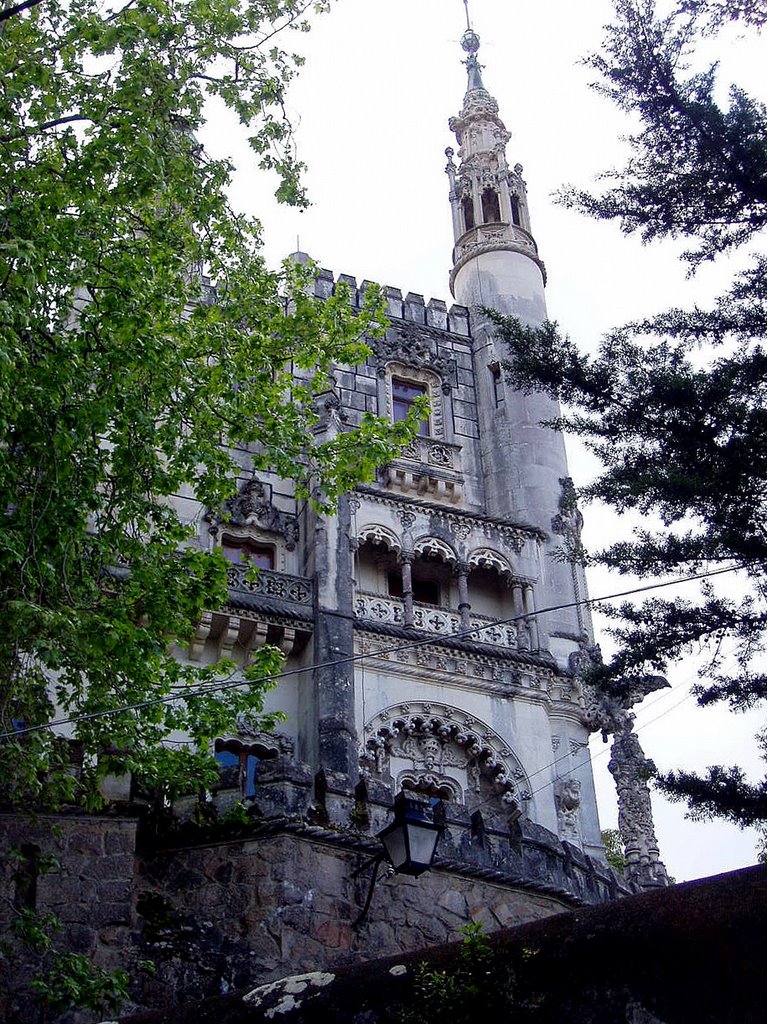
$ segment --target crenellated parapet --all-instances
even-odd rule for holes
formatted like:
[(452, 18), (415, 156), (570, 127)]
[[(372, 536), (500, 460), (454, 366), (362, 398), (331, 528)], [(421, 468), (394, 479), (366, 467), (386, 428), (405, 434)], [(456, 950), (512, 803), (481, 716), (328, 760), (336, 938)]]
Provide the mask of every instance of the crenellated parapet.
[[(401, 289), (387, 285), (382, 287), (388, 317), (464, 337), (470, 337), (469, 308), (455, 303), (449, 308), (444, 300), (432, 298), (426, 300), (422, 294), (407, 292), (404, 296)], [(317, 268), (314, 283), (314, 293), (317, 298), (326, 299), (335, 294), (339, 284), (349, 288), (351, 306), (362, 309), (366, 292), (374, 283), (366, 279), (358, 283), (356, 276), (341, 273), (336, 275), (326, 268)], [(310, 258), (306, 253), (296, 252), (290, 258), (301, 263), (308, 263)]]

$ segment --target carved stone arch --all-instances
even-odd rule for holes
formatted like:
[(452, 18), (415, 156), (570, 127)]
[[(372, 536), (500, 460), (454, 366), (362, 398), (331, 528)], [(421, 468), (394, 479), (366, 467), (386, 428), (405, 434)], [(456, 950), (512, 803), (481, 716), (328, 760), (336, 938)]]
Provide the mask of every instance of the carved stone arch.
[(394, 405), (393, 400), (392, 380), (396, 378), (425, 387), (430, 406), (429, 422), (430, 426), (429, 435), (434, 438), (445, 439), (445, 422), (443, 388), (443, 382), (441, 378), (436, 372), (420, 367), (413, 366), (399, 361), (391, 361), (386, 364), (385, 370), (386, 376), (386, 415), (389, 420), (393, 420)]
[(358, 532), (358, 540), (360, 544), (367, 542), (377, 547), (383, 547), (398, 555), (402, 552), (402, 544), (400, 538), (390, 529), (380, 524), (375, 523), (371, 523), (363, 526)]
[(449, 705), (420, 701), (411, 701), (383, 709), (366, 724), (360, 759), (361, 766), (367, 773), (390, 779), (395, 783), (427, 791), (433, 786), (442, 786), (456, 793), (463, 791), (467, 802), (472, 792), (478, 800), (484, 783), (504, 806), (523, 812), (532, 792), (528, 778), (520, 761), (502, 738), (488, 726), (467, 712)]
[(457, 552), (448, 544), (444, 541), (432, 536), (427, 536), (421, 538), (415, 542), (413, 549), (414, 554), (418, 556), (434, 558), (438, 558), (450, 565), (454, 565), (458, 563), (459, 559)]
[(406, 770), (399, 773), (396, 780), (396, 787), (397, 791), (405, 790), (457, 803), (463, 803), (464, 795), (460, 785), (448, 776), (430, 772), (420, 772), (416, 770)]
[(491, 569), (495, 570), (502, 576), (510, 580), (513, 575), (513, 570), (509, 561), (503, 555), (490, 548), (485, 547), (476, 549), (470, 553), (468, 560), (469, 565), (473, 567)]

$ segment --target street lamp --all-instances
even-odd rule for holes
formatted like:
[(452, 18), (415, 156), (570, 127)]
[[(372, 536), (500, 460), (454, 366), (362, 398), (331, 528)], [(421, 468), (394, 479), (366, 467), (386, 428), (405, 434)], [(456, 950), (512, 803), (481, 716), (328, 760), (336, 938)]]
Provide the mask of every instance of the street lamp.
[(442, 827), (434, 823), (432, 814), (427, 805), (420, 801), (409, 799), (403, 792), (396, 797), (394, 804), (394, 821), (377, 834), (384, 847), (385, 855), (396, 872), (416, 877), (431, 868)]
[(395, 872), (417, 877), (431, 868), (435, 856), (436, 848), (443, 826), (435, 823), (430, 808), (421, 801), (411, 799), (401, 792), (394, 800), (394, 820), (376, 835), (383, 845), (383, 849), (353, 873), (354, 878), (373, 864), (374, 869), (366, 901), (363, 910), (352, 927), (357, 927), (366, 917), (371, 903), (380, 865), (385, 856)]

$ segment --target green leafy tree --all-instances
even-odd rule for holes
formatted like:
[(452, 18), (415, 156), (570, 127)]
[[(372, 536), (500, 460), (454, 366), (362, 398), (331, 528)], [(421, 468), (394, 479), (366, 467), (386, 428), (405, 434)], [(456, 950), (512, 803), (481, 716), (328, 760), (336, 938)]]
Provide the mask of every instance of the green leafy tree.
[[(739, 565), (744, 596), (730, 597), (710, 579), (696, 600), (655, 600), (614, 608), (618, 650), (609, 663), (596, 670), (594, 679), (619, 696), (627, 678), (664, 671), (669, 662), (702, 645), (711, 653), (696, 695), (702, 705), (725, 701), (738, 711), (767, 698), (764, 652), (767, 639), (767, 396), (767, 257), (753, 250), (748, 265), (710, 308), (675, 309), (611, 332), (590, 359), (551, 322), (533, 330), (513, 319), (496, 318), (500, 334), (510, 343), (509, 380), (522, 389), (541, 388), (560, 399), (570, 411), (554, 426), (580, 434), (601, 460), (602, 473), (580, 493), (619, 510), (655, 517), (661, 528), (636, 530), (632, 536), (590, 557), (619, 572), (652, 578), (703, 572)], [(601, 51), (589, 61), (600, 77), (597, 87), (638, 124), (626, 167), (606, 175), (606, 188), (597, 195), (571, 189), (563, 193), (563, 202), (598, 218), (617, 221), (625, 233), (638, 232), (645, 241), (668, 238), (685, 240), (690, 269), (749, 243), (752, 250), (767, 221), (767, 111), (763, 103), (733, 85), (724, 104), (715, 98), (716, 68), (691, 69), (697, 41), (733, 20), (759, 29), (767, 19), (765, 0), (686, 0), (662, 18), (650, 0), (615, 0), (615, 18)], [(720, 815), (742, 826), (767, 821), (767, 780), (750, 782), (740, 767), (712, 766), (704, 775), (673, 770), (658, 781), (670, 797), (687, 799), (692, 816)], [(723, 655), (734, 647), (734, 663)]]
[(605, 854), (607, 862), (615, 871), (622, 875), (624, 874), (626, 867), (626, 859), (622, 840), (620, 832), (616, 829), (606, 829), (601, 832), (602, 841), (605, 848)]
[[(0, 647), (0, 772), (5, 800), (18, 806), (55, 808), (67, 801), (97, 807), (99, 774), (129, 770), (148, 788), (161, 783), (167, 796), (194, 791), (215, 778), (210, 742), (240, 711), (256, 715), (263, 709), (264, 677), (279, 668), (280, 653), (267, 647), (256, 654), (247, 685), (220, 692), (214, 687), (234, 666), (182, 667), (168, 652), (169, 641), (188, 638), (203, 608), (218, 608), (226, 599), (225, 560), (185, 545), (191, 530), (172, 504), (173, 495), (194, 493), (203, 507), (216, 508), (234, 491), (234, 448), (248, 448), (254, 467), (295, 479), (298, 495), (326, 506), (389, 458), (413, 431), (368, 416), (359, 429), (323, 439), (317, 433), (316, 396), (328, 388), (332, 365), (358, 362), (368, 351), (363, 339), (382, 329), (380, 302), (373, 289), (358, 316), (343, 289), (323, 303), (311, 297), (311, 268), (288, 264), (277, 274), (267, 271), (259, 251), (259, 224), (234, 213), (226, 200), (231, 166), (208, 156), (194, 138), (213, 99), (237, 114), (263, 167), (277, 172), (279, 199), (303, 203), (289, 125), (282, 113), (283, 93), (301, 59), (281, 50), (275, 38), (281, 29), (305, 30), (304, 13), (328, 4), (289, 0), (30, 0), (0, 7), (0, 509), (0, 595), (3, 625)], [(84, 750), (84, 771), (77, 781), (69, 770), (68, 749), (50, 730), (23, 732), (55, 714), (77, 719), (70, 732)], [(162, 744), (171, 729), (188, 732), (194, 745), (180, 749)]]

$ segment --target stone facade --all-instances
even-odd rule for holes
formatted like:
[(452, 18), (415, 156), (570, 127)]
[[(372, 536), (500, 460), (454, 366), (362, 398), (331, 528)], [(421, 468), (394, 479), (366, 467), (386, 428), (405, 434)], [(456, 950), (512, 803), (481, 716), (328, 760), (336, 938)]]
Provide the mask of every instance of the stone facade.
[[(38, 880), (37, 907), (56, 912), (66, 927), (65, 944), (105, 966), (135, 964), (144, 956), (158, 964), (154, 979), (137, 974), (135, 999), (148, 1006), (343, 962), (447, 941), (468, 921), (479, 920), (491, 929), (555, 913), (578, 902), (600, 903), (628, 891), (605, 866), (588, 747), (589, 735), (598, 730), (624, 737), (613, 760), (635, 886), (664, 884), (644, 781), (632, 779), (633, 766), (645, 766), (628, 727), (634, 697), (613, 709), (590, 690), (583, 673), (596, 651), (582, 568), (560, 557), (579, 543), (580, 521), (561, 437), (541, 424), (558, 416), (557, 405), (540, 395), (512, 392), (503, 375), (504, 354), (481, 307), (490, 305), (534, 325), (545, 319), (545, 273), (532, 232), (522, 167), (506, 162), (507, 131), (481, 79), (475, 33), (463, 37), (470, 80), (460, 115), (451, 122), (461, 150), (447, 154), (455, 242), (451, 279), (456, 305), (386, 287), (388, 328), (359, 367), (335, 366), (332, 386), (319, 403), (317, 434), (329, 439), (359, 424), (365, 413), (401, 420), (415, 396), (426, 396), (430, 409), (417, 437), (369, 484), (342, 498), (336, 515), (325, 517), (297, 499), (291, 482), (253, 470), (253, 451), (237, 450), (238, 494), (221, 509), (204, 508), (191, 492), (178, 496), (177, 509), (203, 551), (221, 547), (230, 559), (228, 604), (206, 612), (177, 658), (207, 665), (226, 657), (243, 671), (256, 648), (276, 644), (286, 657), (283, 675), (266, 706), (286, 719), (271, 737), (243, 718), (214, 745), (222, 775), (211, 801), (220, 812), (241, 800), (253, 820), (246, 835), (225, 845), (215, 833), (160, 852), (145, 838), (134, 857), (135, 821), (63, 819), (61, 838), (52, 842), (62, 868)], [(397, 877), (380, 880), (366, 920), (356, 925), (369, 876), (359, 871), (401, 790), (436, 807), (445, 824), (434, 873), (414, 882)], [(369, 283), (318, 269), (313, 287), (320, 302), (342, 285), (358, 309)], [(196, 796), (173, 808), (180, 820), (194, 818)], [(6, 848), (19, 844), (18, 823), (6, 822)], [(111, 795), (128, 799), (129, 780), (112, 780)], [(40, 825), (23, 840), (37, 844)]]

